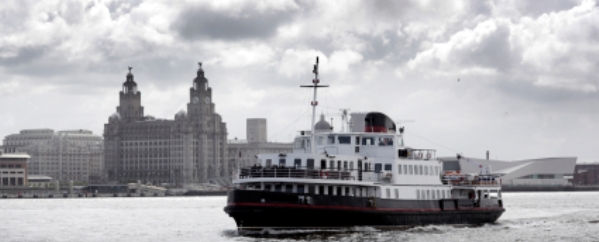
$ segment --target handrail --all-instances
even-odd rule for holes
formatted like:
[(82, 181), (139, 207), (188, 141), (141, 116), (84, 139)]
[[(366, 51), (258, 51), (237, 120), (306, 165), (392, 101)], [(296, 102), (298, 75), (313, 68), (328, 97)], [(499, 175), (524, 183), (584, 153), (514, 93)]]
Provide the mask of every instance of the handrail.
[[(314, 167), (277, 167), (273, 166), (269, 167), (253, 166), (251, 167), (247, 167), (239, 168), (235, 176), (238, 179), (269, 178), (288, 178), (311, 179), (343, 180), (358, 180), (359, 173), (359, 169), (317, 169)], [(388, 174), (385, 172), (377, 172), (373, 170), (362, 170), (362, 181), (375, 182), (380, 182), (391, 183), (391, 176), (382, 176)]]
[(264, 178), (289, 178), (312, 179), (321, 179), (344, 180), (355, 180), (354, 171), (347, 169), (321, 169), (307, 168), (303, 169), (294, 167), (252, 167), (248, 168), (239, 168), (239, 179)]
[(501, 184), (496, 180), (462, 180), (446, 179), (442, 179), (444, 185), (445, 184), (457, 185), (476, 186), (474, 185), (483, 186), (495, 186)]

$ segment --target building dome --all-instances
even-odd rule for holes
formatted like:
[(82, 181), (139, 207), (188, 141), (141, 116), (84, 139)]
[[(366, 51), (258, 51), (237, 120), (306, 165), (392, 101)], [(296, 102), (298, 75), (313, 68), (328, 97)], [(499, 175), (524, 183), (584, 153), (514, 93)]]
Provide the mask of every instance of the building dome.
[(175, 120), (183, 119), (187, 117), (187, 115), (186, 111), (182, 110), (181, 110), (176, 114), (175, 115)]
[(315, 132), (328, 132), (332, 130), (332, 126), (325, 120), (324, 114), (321, 114), (320, 119), (314, 126)]
[(119, 113), (118, 112), (113, 114), (109, 117), (109, 122), (115, 122), (121, 120), (121, 117)]

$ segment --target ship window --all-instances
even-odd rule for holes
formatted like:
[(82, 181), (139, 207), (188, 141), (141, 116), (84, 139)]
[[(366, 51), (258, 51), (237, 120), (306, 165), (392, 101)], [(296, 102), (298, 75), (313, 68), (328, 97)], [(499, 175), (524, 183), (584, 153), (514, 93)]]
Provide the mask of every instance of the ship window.
[(428, 166), (424, 166), (424, 175), (428, 175)]
[(360, 143), (360, 137), (355, 137), (355, 145), (359, 145)]
[(408, 173), (407, 166), (408, 165), (403, 165), (403, 173), (406, 174)]
[(341, 161), (337, 161), (337, 166), (339, 171), (340, 170), (342, 169), (342, 164), (341, 166), (342, 162)]
[(349, 162), (345, 161), (343, 163), (343, 169), (346, 170), (348, 169), (348, 163)]
[(399, 193), (398, 189), (395, 189), (395, 198), (398, 199), (399, 199)]
[(417, 199), (420, 200), (420, 191), (418, 190), (416, 190)]
[(437, 198), (440, 199), (440, 195), (441, 197), (440, 192), (439, 190), (438, 190), (436, 190), (437, 194)]
[(294, 166), (297, 168), (301, 167), (301, 159), (295, 159), (294, 162)]
[(334, 144), (335, 142), (334, 143), (335, 139), (335, 136), (331, 135), (328, 135), (327, 138), (327, 144)]
[(266, 162), (265, 166), (268, 167), (272, 166), (272, 160), (271, 159), (267, 159)]
[(329, 169), (334, 169), (335, 167), (335, 161), (334, 160), (330, 160), (329, 163)]
[(352, 170), (354, 169), (354, 163), (355, 162), (351, 161), (349, 163), (349, 169)]
[(435, 190), (432, 190), (432, 199), (436, 199), (435, 192)]
[(308, 185), (308, 193), (311, 194), (315, 194), (315, 186), (313, 185)]
[(307, 159), (307, 168), (312, 168), (313, 170), (314, 166), (314, 159)]
[(392, 165), (390, 164), (385, 164), (384, 169), (386, 171), (391, 171), (392, 169)]
[(350, 190), (350, 188), (349, 187), (345, 187), (345, 196), (350, 196), (351, 195)]
[(374, 138), (372, 137), (366, 137), (362, 138), (362, 145), (374, 145)]
[(381, 146), (393, 146), (393, 138), (383, 137), (379, 137), (378, 141), (378, 145)]
[(299, 194), (303, 194), (305, 193), (304, 191), (304, 187), (305, 189), (304, 185), (297, 185), (297, 193)]
[(421, 175), (423, 174), (423, 167), (424, 166), (421, 165), (417, 166), (418, 170), (418, 174)]
[(409, 174), (412, 175), (413, 173), (413, 165), (409, 165)]
[(435, 166), (435, 175), (439, 175), (439, 167), (437, 166)]
[(386, 198), (391, 198), (390, 190), (388, 187), (386, 190)]
[(398, 165), (398, 174), (402, 174), (402, 166), (400, 165)]
[(285, 167), (286, 160), (284, 159), (280, 159), (279, 162), (279, 167)]
[(382, 168), (382, 164), (380, 163), (375, 163), (375, 173), (377, 173), (381, 172)]
[(336, 187), (336, 194), (334, 195), (341, 196), (342, 194), (342, 187), (338, 187), (340, 186)]
[(328, 186), (328, 195), (331, 196), (333, 195), (333, 186)]
[(349, 136), (337, 136), (338, 144), (350, 144), (351, 142), (351, 137)]
[(294, 185), (288, 184), (286, 185), (285, 186), (285, 192), (292, 193), (293, 191), (293, 186)]
[(325, 195), (324, 192), (325, 192), (324, 188), (325, 187), (321, 185), (319, 186), (318, 187), (319, 195)]
[(264, 190), (267, 191), (271, 191), (271, 186), (272, 185), (268, 184), (264, 186)]
[(321, 169), (326, 169), (327, 165), (326, 167), (326, 160), (321, 160)]
[(426, 198), (429, 199), (430, 199), (431, 195), (430, 194), (430, 190), (427, 190), (426, 193)]

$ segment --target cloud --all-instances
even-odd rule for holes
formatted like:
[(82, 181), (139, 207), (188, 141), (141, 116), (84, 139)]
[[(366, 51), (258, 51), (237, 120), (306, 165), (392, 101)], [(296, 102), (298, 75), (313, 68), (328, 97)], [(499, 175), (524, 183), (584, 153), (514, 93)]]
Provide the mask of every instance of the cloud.
[(183, 9), (171, 26), (172, 29), (185, 39), (191, 40), (204, 39), (235, 40), (253, 38), (267, 38), (273, 36), (280, 25), (292, 20), (296, 10), (294, 4), (282, 5), (276, 5), (276, 8), (268, 8), (264, 1), (257, 4), (250, 4), (246, 2), (237, 2), (238, 6), (230, 8), (218, 8), (222, 6), (213, 6), (205, 4), (200, 4)]

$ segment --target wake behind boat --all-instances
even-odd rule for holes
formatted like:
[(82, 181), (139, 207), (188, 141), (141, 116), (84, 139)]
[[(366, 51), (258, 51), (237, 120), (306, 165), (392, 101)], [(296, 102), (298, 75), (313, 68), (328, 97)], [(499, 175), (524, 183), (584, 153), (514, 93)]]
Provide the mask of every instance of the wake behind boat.
[(234, 189), (228, 192), (227, 206), (223, 209), (235, 220), (239, 230), (271, 228), (300, 229), (305, 228), (332, 228), (362, 226), (376, 227), (439, 224), (477, 224), (495, 222), (504, 211), (499, 180), (487, 170), (481, 169), (480, 174), (461, 174), (457, 171), (444, 172), (441, 162), (436, 159), (436, 151), (431, 149), (415, 149), (404, 145), (402, 128), (397, 129), (396, 125), (387, 115), (377, 112), (352, 114), (352, 130), (348, 132), (333, 132), (322, 121), (314, 125), (317, 88), (328, 86), (318, 84), (318, 57), (314, 69), (315, 77), (312, 84), (304, 87), (314, 88), (312, 130), (303, 132), (295, 138), (293, 152), (289, 154), (260, 154), (257, 166), (239, 168), (233, 176)]

